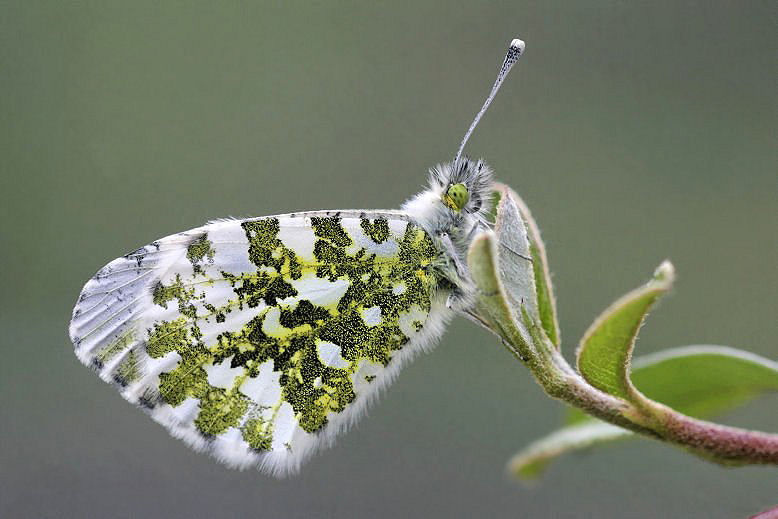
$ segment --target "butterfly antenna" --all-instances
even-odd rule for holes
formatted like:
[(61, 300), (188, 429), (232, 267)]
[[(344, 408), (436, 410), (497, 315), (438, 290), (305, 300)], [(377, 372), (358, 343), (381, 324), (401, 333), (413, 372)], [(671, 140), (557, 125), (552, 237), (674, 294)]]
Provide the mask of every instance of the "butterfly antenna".
[(523, 53), (526, 44), (518, 38), (511, 41), (509, 48), (490, 93), (486, 100), (467, 131), (462, 141), (454, 159), (454, 163), (457, 163), (460, 158), (464, 148), (472, 133), (495, 96), (508, 73), (512, 67), (518, 60)]

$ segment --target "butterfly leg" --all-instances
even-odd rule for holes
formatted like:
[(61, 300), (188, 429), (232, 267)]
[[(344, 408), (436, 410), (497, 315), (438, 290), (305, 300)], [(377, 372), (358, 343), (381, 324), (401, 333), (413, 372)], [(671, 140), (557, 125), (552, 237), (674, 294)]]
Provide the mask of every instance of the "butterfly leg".
[(461, 315), (473, 323), (495, 335), (509, 351), (519, 358), (521, 361), (526, 362), (527, 358), (512, 345), (497, 333), (484, 319), (471, 309), (461, 311)]
[(447, 232), (442, 232), (439, 236), (445, 250), (447, 254), (453, 262), (457, 274), (460, 279), (469, 279), (469, 276), (467, 268), (460, 257), (458, 252), (450, 236)]
[(444, 274), (450, 280), (452, 287), (452, 291), (448, 296), (446, 302), (447, 309), (462, 308), (462, 303), (468, 299), (468, 294), (472, 292), (465, 288), (472, 285), (467, 268), (460, 256), (450, 236), (447, 232), (441, 232), (438, 236), (440, 245), (445, 252), (446, 257), (450, 259), (449, 265)]

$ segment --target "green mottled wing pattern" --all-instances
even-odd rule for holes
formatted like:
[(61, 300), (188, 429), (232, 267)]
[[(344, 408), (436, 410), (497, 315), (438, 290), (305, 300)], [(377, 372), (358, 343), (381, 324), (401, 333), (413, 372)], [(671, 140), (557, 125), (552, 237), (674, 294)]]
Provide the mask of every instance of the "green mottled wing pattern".
[(317, 447), (330, 443), (336, 434), (358, 418), (368, 402), (392, 379), (404, 362), (436, 339), (449, 315), (434, 265), (440, 256), (430, 236), (399, 213), (319, 212), (253, 219), (217, 221), (192, 231), (164, 238), (108, 264), (86, 284), (76, 305), (70, 330), (78, 358), (119, 389), (124, 398), (140, 406), (178, 438), (234, 467), (256, 465), (278, 474), (294, 471)]

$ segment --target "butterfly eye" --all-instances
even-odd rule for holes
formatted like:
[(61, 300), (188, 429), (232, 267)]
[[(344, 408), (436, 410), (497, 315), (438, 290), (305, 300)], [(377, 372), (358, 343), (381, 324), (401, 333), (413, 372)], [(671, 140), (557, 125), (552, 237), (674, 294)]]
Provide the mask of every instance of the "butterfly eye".
[(450, 186), (447, 190), (443, 198), (443, 201), (446, 206), (456, 211), (461, 211), (465, 206), (469, 200), (469, 193), (467, 188), (463, 183), (458, 183)]

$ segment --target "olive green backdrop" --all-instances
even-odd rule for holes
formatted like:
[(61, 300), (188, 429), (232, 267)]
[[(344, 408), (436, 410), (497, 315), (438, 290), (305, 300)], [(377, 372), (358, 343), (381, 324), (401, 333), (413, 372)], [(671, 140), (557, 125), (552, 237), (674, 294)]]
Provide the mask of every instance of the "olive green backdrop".
[[(407, 368), (368, 417), (330, 449), (315, 457), (297, 478), (276, 481), (254, 471), (233, 472), (183, 446), (77, 362), (65, 333), (72, 305), (83, 283), (107, 261), (147, 242), (218, 217), (259, 215), (318, 208), (392, 208), (422, 187), (428, 166), (449, 159), (488, 90), (509, 39), (520, 35), (528, 49), (468, 145), (469, 154), (483, 156), (528, 201), (544, 232), (554, 273), (566, 351), (570, 357), (585, 327), (612, 299), (646, 279), (664, 257), (674, 260), (680, 275), (676, 290), (650, 318), (638, 345), (638, 354), (690, 343), (729, 344), (775, 359), (777, 270), (776, 29), (772, 2), (410, 2), (379, 7), (362, 3), (138, 3), (0, 2), (0, 224), (2, 257), (0, 305), (0, 515), (7, 517), (666, 517), (744, 517), (778, 501), (778, 470), (772, 468), (724, 469), (644, 439), (561, 460), (536, 487), (521, 487), (504, 474), (504, 462), (520, 447), (555, 427), (563, 408), (543, 395), (525, 370), (488, 334), (459, 319), (436, 350)], [(721, 419), (726, 423), (778, 431), (778, 398), (773, 395)]]

